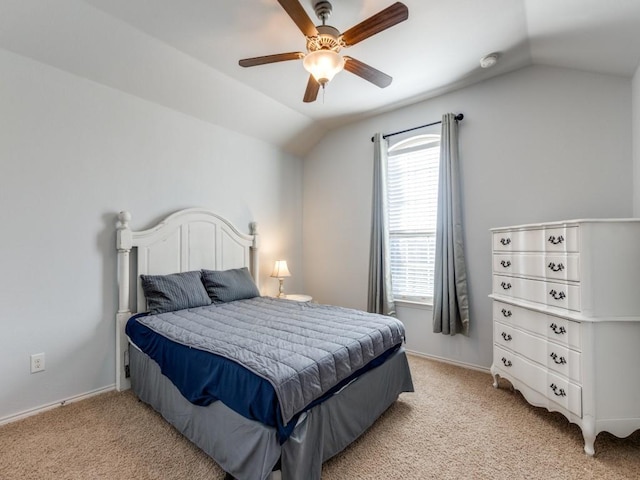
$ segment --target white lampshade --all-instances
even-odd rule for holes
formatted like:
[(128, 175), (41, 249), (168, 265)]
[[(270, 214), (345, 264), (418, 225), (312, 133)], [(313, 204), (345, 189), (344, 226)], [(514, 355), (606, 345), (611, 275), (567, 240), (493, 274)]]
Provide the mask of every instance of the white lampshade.
[(308, 53), (303, 60), (303, 66), (316, 80), (319, 84), (323, 85), (332, 80), (334, 76), (344, 68), (345, 61), (343, 57), (335, 51), (326, 49), (322, 49)]
[(271, 277), (279, 278), (290, 277), (291, 275), (288, 269), (286, 260), (276, 260), (274, 268), (271, 274)]

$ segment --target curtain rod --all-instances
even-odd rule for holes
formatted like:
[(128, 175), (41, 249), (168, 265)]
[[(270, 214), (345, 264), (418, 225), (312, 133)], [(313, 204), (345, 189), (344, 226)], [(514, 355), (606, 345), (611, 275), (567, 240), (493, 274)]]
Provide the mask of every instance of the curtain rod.
[[(443, 123), (441, 121), (437, 121), (431, 123), (399, 131), (383, 135), (382, 138), (385, 139), (389, 137), (404, 133), (423, 128)], [(461, 112), (455, 116), (456, 121), (460, 121), (465, 117)], [(374, 142), (374, 137), (371, 137), (371, 141)]]

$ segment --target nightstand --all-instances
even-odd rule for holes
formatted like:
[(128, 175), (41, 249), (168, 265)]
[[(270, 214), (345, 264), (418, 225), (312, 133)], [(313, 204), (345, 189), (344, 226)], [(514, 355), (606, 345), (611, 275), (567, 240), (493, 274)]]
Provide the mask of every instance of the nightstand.
[(311, 302), (313, 298), (309, 295), (301, 294), (286, 294), (285, 297), (286, 299), (301, 302)]

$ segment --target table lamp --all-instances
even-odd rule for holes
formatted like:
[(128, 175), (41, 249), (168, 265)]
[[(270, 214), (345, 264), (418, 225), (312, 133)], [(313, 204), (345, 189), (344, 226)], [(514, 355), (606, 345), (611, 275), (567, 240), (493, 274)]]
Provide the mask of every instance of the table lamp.
[(284, 292), (283, 283), (285, 277), (290, 277), (291, 275), (288, 269), (286, 260), (276, 260), (274, 268), (270, 276), (279, 279), (279, 292), (277, 296), (279, 298), (284, 298), (285, 296)]

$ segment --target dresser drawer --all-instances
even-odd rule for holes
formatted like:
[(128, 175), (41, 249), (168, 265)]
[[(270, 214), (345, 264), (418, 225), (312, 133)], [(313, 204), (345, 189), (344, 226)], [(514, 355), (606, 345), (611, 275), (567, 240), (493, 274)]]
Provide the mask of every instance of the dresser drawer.
[(580, 323), (563, 318), (534, 311), (521, 307), (497, 301), (493, 301), (493, 320), (503, 324), (527, 331), (545, 337), (551, 341), (574, 349), (581, 350), (581, 332)]
[(525, 300), (550, 306), (562, 308), (580, 312), (580, 286), (541, 280), (537, 280), (499, 275), (493, 275), (493, 292), (497, 294)]
[(579, 264), (579, 254), (554, 254), (532, 253), (495, 253), (493, 256), (493, 273), (500, 274), (533, 277), (544, 278), (554, 280), (579, 281), (580, 277)]
[(493, 251), (504, 251), (559, 252), (578, 252), (579, 248), (578, 233), (578, 226), (572, 226), (570, 227), (563, 227), (532, 229), (495, 231), (493, 234)]
[(520, 381), (532, 389), (543, 395), (552, 402), (557, 404), (577, 416), (582, 417), (582, 409), (581, 386), (557, 375), (545, 368), (535, 364), (521, 356), (494, 344), (494, 367), (498, 370), (507, 373), (507, 378), (511, 377)]
[(581, 364), (580, 353), (567, 347), (549, 341), (542, 337), (535, 336), (500, 322), (494, 322), (494, 343), (526, 358), (566, 377), (578, 383), (581, 383)]

